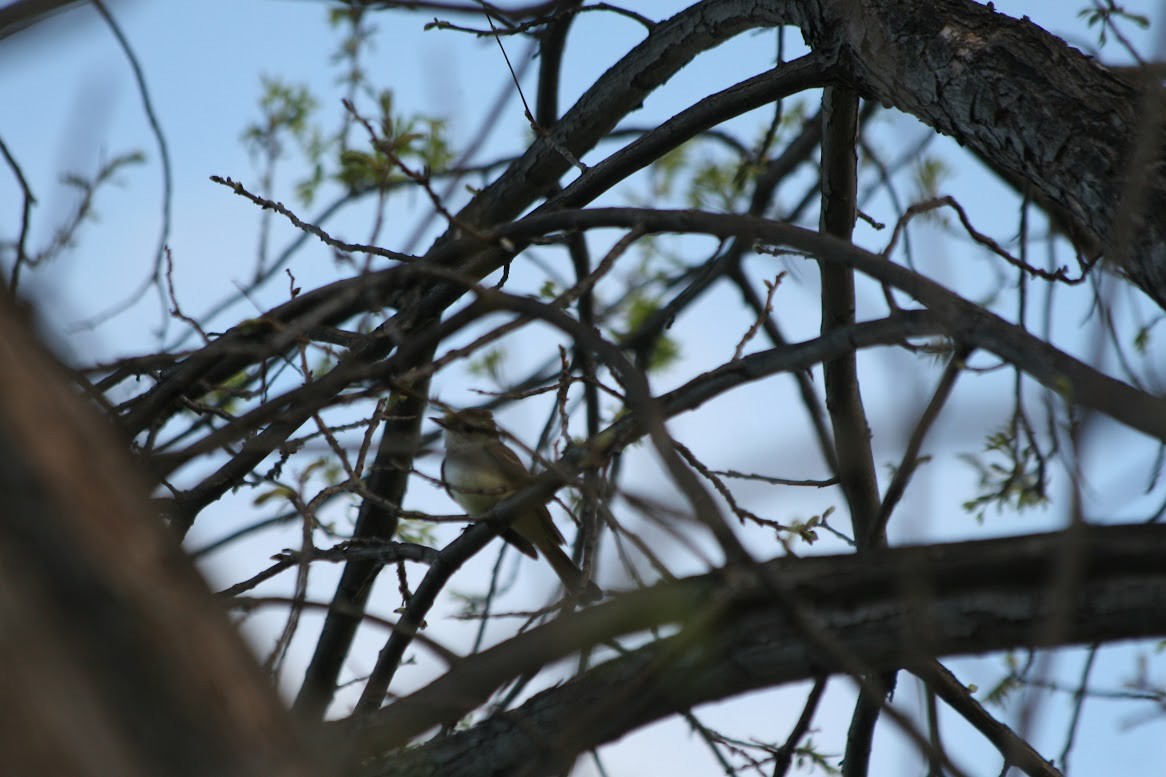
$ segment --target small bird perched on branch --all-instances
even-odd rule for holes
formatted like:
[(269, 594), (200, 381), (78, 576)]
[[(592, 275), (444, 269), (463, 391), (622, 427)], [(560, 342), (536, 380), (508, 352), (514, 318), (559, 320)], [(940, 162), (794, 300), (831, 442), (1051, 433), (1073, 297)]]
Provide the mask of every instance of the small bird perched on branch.
[[(492, 414), (485, 409), (471, 408), (460, 411), (449, 411), (442, 417), (431, 418), (444, 429), (445, 458), (442, 465), (442, 480), (450, 496), (472, 516), (486, 512), (517, 492), (533, 479), (514, 452), (502, 440)], [(502, 536), (526, 555), (536, 559), (540, 551), (571, 594), (584, 604), (603, 598), (602, 590), (586, 577), (561, 548), (564, 538), (554, 524), (545, 503), (532, 503), (521, 509)]]

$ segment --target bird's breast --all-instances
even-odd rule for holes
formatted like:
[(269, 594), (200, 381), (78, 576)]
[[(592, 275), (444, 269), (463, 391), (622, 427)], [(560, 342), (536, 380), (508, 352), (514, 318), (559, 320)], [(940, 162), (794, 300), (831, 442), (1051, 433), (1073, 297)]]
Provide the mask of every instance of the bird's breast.
[(477, 466), (455, 457), (447, 457), (443, 467), (443, 478), (452, 498), (470, 514), (485, 512), (513, 493), (508, 480), (494, 468)]

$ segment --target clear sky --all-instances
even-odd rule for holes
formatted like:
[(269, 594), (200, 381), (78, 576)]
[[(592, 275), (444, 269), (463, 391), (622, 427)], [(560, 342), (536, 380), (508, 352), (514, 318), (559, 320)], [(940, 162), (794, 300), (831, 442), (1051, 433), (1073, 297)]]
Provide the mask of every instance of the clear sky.
[[(92, 174), (104, 160), (138, 149), (146, 163), (126, 169), (98, 198), (97, 220), (82, 227), (77, 248), (26, 276), (24, 288), (49, 314), (45, 323), (69, 357), (81, 364), (153, 350), (163, 318), (158, 297), (149, 292), (138, 305), (94, 328), (77, 328), (135, 289), (151, 273), (162, 224), (162, 174), (157, 150), (125, 55), (96, 12), (83, 6), (0, 43), (0, 133), (36, 196), (31, 245), (42, 246), (75, 204), (73, 194), (58, 182), (63, 171)], [(341, 115), (337, 71), (328, 64), (339, 37), (325, 22), (327, 4), (310, 0), (128, 0), (110, 4), (141, 65), (169, 150), (173, 183), (172, 223), (168, 237), (179, 303), (195, 316), (247, 283), (259, 239), (257, 209), (208, 178), (226, 175), (258, 189), (259, 169), (239, 140), (245, 125), (257, 119), (262, 75), (306, 84), (319, 96), (325, 124), (333, 127)], [(433, 13), (374, 15), (378, 30), (368, 70), (404, 110), (448, 118), (455, 148), (476, 136), (484, 111), (509, 82), (495, 41), (421, 29)], [(1126, 728), (1127, 707), (1091, 701), (1073, 761), (1074, 774), (1161, 774), (1163, 719)], [(973, 472), (951, 459), (937, 464), (912, 495), (896, 540), (973, 537), (1053, 528), (1064, 517), (1054, 512), (1026, 514), (1023, 526), (978, 525), (965, 514), (941, 520), (933, 514), (953, 511), (949, 495), (974, 488)], [(773, 35), (755, 34), (706, 55), (678, 81), (654, 95), (628, 124), (650, 125), (700, 96), (762, 71), (772, 62)], [(893, 462), (934, 375), (900, 354), (869, 366), (869, 394), (880, 466)], [(672, 720), (637, 733), (604, 750), (611, 774), (706, 775), (716, 767), (683, 725)], [(637, 24), (589, 14), (577, 33), (589, 48), (568, 50), (563, 106), (643, 35)], [(1015, 204), (948, 141), (938, 141), (929, 151), (944, 155), (956, 169), (949, 185), (981, 228), (1005, 242), (1015, 231)], [(1103, 448), (1112, 465), (1096, 470), (1092, 493), (1098, 509), (1121, 519), (1144, 507), (1134, 499), (1153, 447), (1127, 435), (1118, 449)], [(750, 735), (781, 739), (799, 710), (801, 694), (784, 689), (761, 693), (702, 711), (707, 722), (731, 730), (748, 720)], [(975, 448), (982, 429), (1001, 420), (1005, 410), (992, 394), (1011, 379), (1003, 375), (960, 388), (963, 411), (936, 431), (940, 450)], [(794, 475), (806, 467), (807, 430), (792, 427), (776, 451), (769, 437), (744, 433), (713, 452), (718, 466), (748, 469), (758, 456), (771, 457), (771, 469)], [(1076, 15), (1088, 2), (1013, 2), (995, 2), (998, 12), (1021, 15), (1087, 49), (1097, 44)], [(299, 543), (293, 531), (284, 538), (267, 536), (206, 560), (205, 571), (216, 582), (233, 582), (260, 569), (272, 551)], [(680, 383), (727, 346), (724, 333), (682, 320), (673, 333), (685, 346), (685, 359), (670, 373), (656, 378), (659, 389)], [(707, 439), (738, 414), (741, 402), (773, 403), (772, 388), (757, 388), (708, 405), (698, 417), (678, 419), (670, 426), (682, 440)], [(957, 258), (941, 279), (975, 299), (977, 254), (950, 244), (939, 230), (920, 229), (917, 238), (921, 252), (945, 250)], [(793, 334), (806, 337), (817, 330), (812, 273), (803, 269), (779, 304)], [(818, 718), (816, 741), (827, 751), (839, 752), (850, 705), (838, 679)], [(529, 132), (517, 103), (511, 99), (477, 160), (514, 152)], [(304, 289), (338, 275), (328, 249), (311, 240), (288, 265)], [(208, 509), (190, 540), (194, 547), (226, 533), (252, 508), (244, 497)], [(211, 323), (214, 331), (286, 299), (287, 277), (281, 275)], [(928, 131), (910, 118), (888, 114), (875, 137), (890, 159)], [(996, 774), (993, 751), (951, 722), (958, 760), (973, 775)], [(418, 196), (395, 201), (381, 243), (398, 248), (427, 204)], [(1058, 756), (1068, 701), (1061, 695), (1041, 708), (1047, 714), (1037, 738), (1047, 756)], [(0, 238), (15, 236), (21, 196), (10, 170), (0, 172)], [(918, 759), (904, 746), (877, 750), (874, 774), (922, 774)], [(953, 661), (963, 680), (987, 686), (1001, 668), (1000, 656)], [(1114, 650), (1097, 666), (1097, 684), (1116, 687), (1129, 677), (1130, 653)], [(718, 291), (702, 304), (739, 330), (749, 325), (734, 294)], [(449, 620), (454, 602), (430, 619), (445, 644), (464, 644), (474, 626)], [(1064, 319), (1058, 344), (1083, 353), (1091, 344), (1075, 339), (1084, 302), (1057, 310)], [(799, 494), (775, 512), (808, 517), (832, 504), (825, 496)], [(304, 173), (292, 164), (279, 170), (270, 197), (294, 205), (294, 181)], [(319, 622), (308, 617), (289, 661), (287, 675), (296, 678)], [(362, 211), (328, 225), (346, 239), (366, 240), (369, 229)], [(367, 672), (382, 635), (368, 631), (358, 645), (351, 674)], [(419, 485), (410, 496), (416, 508), (451, 513), (453, 506), (434, 490)], [(1149, 32), (1127, 30), (1137, 50), (1159, 60), (1163, 49), (1154, 26)], [(260, 647), (282, 620), (274, 614), (248, 621)], [(278, 252), (297, 235), (279, 219), (272, 222), (271, 243)], [(683, 4), (659, 1), (635, 4), (646, 15), (661, 19)], [(920, 709), (919, 689), (905, 681), (896, 700), (912, 712)], [(314, 571), (315, 598), (326, 598), (336, 569)], [(454, 377), (435, 386), (445, 400), (470, 397)], [(1063, 651), (1055, 660), (1070, 679), (1082, 659), (1080, 651)], [(1158, 21), (1164, 17), (1158, 3), (1142, 0), (1125, 5)], [(425, 667), (409, 667), (401, 681), (413, 687), (429, 676)], [(656, 469), (649, 457), (627, 463), (649, 481)], [(1102, 60), (1126, 63), (1120, 44), (1111, 39)], [(532, 440), (538, 425), (511, 418), (517, 434)], [(879, 249), (886, 239), (867, 230), (858, 240)], [(893, 222), (887, 202), (875, 200), (874, 215)], [(507, 50), (518, 67), (523, 46), (510, 40)], [(387, 616), (395, 600), (385, 587), (380, 613)], [(183, 331), (171, 322), (162, 337), (169, 343)], [(874, 307), (878, 294), (868, 288), (862, 304)], [(322, 206), (293, 207), (309, 218)], [(476, 571), (487, 571), (493, 558), (485, 554)], [(801, 36), (789, 33), (791, 57)], [(580, 765), (577, 774), (596, 774), (591, 765)], [(433, 229), (413, 248), (423, 251)]]

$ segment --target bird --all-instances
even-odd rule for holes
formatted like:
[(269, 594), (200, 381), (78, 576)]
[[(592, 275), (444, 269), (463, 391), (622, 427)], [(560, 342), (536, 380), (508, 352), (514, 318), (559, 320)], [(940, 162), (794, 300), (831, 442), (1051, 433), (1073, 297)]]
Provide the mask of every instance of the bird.
[[(487, 512), (523, 488), (533, 477), (512, 449), (503, 443), (492, 413), (484, 408), (470, 408), (458, 411), (449, 410), (441, 417), (430, 418), (444, 430), (445, 457), (441, 469), (442, 483), (451, 497), (472, 516)], [(545, 504), (537, 502), (526, 505), (512, 520), (502, 536), (525, 555), (535, 558), (541, 553), (568, 590), (580, 603), (589, 604), (602, 598), (603, 591), (579, 569), (561, 547), (565, 540), (555, 525)]]

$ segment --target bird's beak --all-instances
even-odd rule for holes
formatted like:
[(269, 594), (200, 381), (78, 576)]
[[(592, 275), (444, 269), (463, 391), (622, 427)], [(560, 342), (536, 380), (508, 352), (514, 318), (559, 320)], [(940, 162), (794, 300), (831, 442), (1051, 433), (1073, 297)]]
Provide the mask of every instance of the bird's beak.
[(448, 429), (448, 423), (445, 418), (441, 417), (430, 417), (430, 420), (436, 423), (440, 427), (444, 429)]

